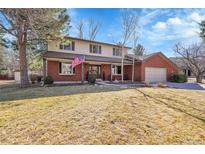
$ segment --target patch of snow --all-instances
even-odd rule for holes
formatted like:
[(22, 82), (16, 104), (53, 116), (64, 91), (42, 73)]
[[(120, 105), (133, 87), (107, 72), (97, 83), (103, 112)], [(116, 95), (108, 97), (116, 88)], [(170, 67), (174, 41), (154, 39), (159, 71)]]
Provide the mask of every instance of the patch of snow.
[(168, 87), (173, 88), (183, 89), (198, 90), (205, 90), (205, 85), (204, 84), (202, 85), (198, 83), (177, 83), (167, 82), (165, 83)]

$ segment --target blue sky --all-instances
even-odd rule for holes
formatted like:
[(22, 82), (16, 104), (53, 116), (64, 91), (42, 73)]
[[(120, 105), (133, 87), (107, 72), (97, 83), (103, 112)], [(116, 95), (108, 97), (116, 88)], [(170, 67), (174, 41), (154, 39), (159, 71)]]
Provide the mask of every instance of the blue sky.
[[(132, 9), (139, 13), (139, 27), (140, 25), (139, 34), (139, 39), (138, 43), (143, 44), (148, 54), (149, 53), (156, 52), (160, 51), (169, 57), (174, 56), (174, 52), (172, 50), (173, 45), (178, 42), (186, 44), (198, 42), (201, 40), (198, 35), (199, 31), (199, 27), (198, 24), (201, 20), (205, 19), (205, 9)], [(85, 8), (87, 9), (69, 9), (69, 13), (71, 18), (71, 24), (72, 28), (70, 30), (70, 36), (76, 36), (77, 32), (75, 26), (77, 22), (81, 19), (83, 19), (85, 23), (85, 28), (86, 34), (88, 31), (88, 19), (92, 18), (101, 23), (101, 27), (99, 32), (95, 40), (112, 43), (120, 41), (121, 34), (120, 27), (120, 14), (123, 9), (107, 9), (109, 8), (102, 9), (96, 8), (98, 9)], [(127, 45), (131, 46), (131, 43)]]

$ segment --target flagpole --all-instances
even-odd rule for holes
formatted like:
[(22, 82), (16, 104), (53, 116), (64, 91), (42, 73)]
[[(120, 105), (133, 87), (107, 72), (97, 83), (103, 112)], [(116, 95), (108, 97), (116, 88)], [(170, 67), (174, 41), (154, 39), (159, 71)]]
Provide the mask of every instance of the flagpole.
[[(82, 64), (82, 72), (81, 70), (82, 74), (82, 84), (84, 84), (84, 62)], [(85, 61), (85, 55), (84, 57), (84, 61)]]
[(82, 63), (82, 85), (84, 82), (84, 63)]

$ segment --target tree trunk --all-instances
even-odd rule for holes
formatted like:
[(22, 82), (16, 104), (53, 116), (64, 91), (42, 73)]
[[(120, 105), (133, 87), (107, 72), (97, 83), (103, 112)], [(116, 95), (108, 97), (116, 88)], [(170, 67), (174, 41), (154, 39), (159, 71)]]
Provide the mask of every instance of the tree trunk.
[(18, 42), (19, 58), (20, 70), (20, 83), (21, 87), (27, 87), (25, 86), (29, 85), (28, 74), (27, 64), (26, 49), (26, 41), (27, 37), (26, 39), (27, 35), (24, 33), (20, 34), (19, 33)]
[(202, 78), (204, 78), (200, 75), (196, 77), (197, 84), (198, 83), (202, 83)]
[(124, 52), (123, 51), (124, 47), (122, 45), (122, 53), (121, 66), (121, 81), (123, 84), (124, 78)]

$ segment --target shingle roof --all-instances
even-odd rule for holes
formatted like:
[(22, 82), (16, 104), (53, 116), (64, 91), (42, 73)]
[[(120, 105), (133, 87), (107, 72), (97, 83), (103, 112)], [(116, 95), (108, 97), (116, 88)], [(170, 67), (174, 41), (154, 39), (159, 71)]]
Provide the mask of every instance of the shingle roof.
[(142, 61), (147, 59), (155, 55), (160, 54), (162, 53), (160, 52), (155, 52), (157, 53), (152, 53), (147, 55), (139, 56), (138, 56), (131, 54), (126, 55), (127, 57), (132, 58), (133, 58), (134, 55), (135, 60), (138, 61)]
[[(109, 45), (113, 46), (120, 47), (119, 45), (112, 43), (101, 42), (99, 41), (91, 40), (78, 38), (76, 37), (67, 36), (64, 38), (68, 38), (69, 40), (69, 38), (75, 40), (86, 41), (87, 42), (100, 44)], [(131, 47), (126, 46), (123, 48), (131, 49)]]
[[(150, 58), (156, 55), (160, 55), (164, 57), (166, 60), (167, 58), (167, 62), (168, 61), (176, 67), (178, 68), (178, 66), (172, 61), (168, 58), (161, 52), (154, 52), (156, 53), (152, 53), (147, 55), (139, 56), (135, 56), (135, 62), (141, 62), (145, 61)], [(130, 58), (130, 61), (132, 59), (134, 55), (133, 54), (129, 54), (126, 56)]]
[[(185, 63), (183, 58), (181, 57), (170, 57), (169, 59), (179, 67), (183, 69), (187, 68), (186, 64)], [(204, 61), (205, 57), (202, 56), (200, 60), (199, 58), (199, 61), (201, 65), (205, 65), (205, 59)]]
[[(44, 53), (43, 57), (46, 58), (52, 58), (67, 59), (72, 59), (76, 57), (77, 56), (85, 56), (85, 60), (90, 61), (108, 62), (117, 63), (121, 63), (121, 58), (117, 58), (116, 56), (116, 58), (99, 56), (89, 55), (80, 54), (72, 53), (66, 53), (54, 51), (48, 51)], [(124, 63), (129, 64), (131, 64), (131, 61), (125, 59), (124, 62)]]

